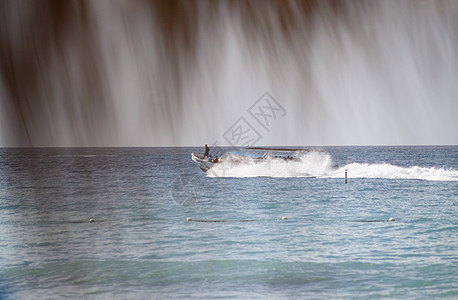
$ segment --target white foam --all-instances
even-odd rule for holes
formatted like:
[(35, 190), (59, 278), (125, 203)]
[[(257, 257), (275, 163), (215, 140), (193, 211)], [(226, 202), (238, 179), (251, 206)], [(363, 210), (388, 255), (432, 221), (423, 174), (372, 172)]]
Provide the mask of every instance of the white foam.
[(418, 166), (404, 167), (397, 166), (385, 163), (381, 164), (351, 163), (342, 167), (334, 167), (331, 157), (328, 153), (313, 151), (303, 155), (297, 160), (286, 160), (272, 157), (261, 161), (257, 161), (251, 158), (246, 158), (237, 160), (229, 159), (222, 162), (214, 166), (206, 175), (210, 177), (256, 177), (260, 176), (275, 177), (306, 177), (329, 178), (344, 178), (345, 174), (345, 170), (348, 170), (348, 178), (374, 178), (397, 179), (415, 179), (437, 181), (458, 181), (458, 170), (430, 167), (422, 167)]
[(437, 181), (458, 181), (458, 170), (430, 167), (410, 166), (412, 167), (402, 167), (385, 163), (383, 164), (370, 164), (352, 163), (336, 171), (331, 177), (337, 178), (341, 177), (340, 173), (344, 174), (344, 169), (348, 169), (348, 178), (375, 178), (398, 179), (413, 179)]

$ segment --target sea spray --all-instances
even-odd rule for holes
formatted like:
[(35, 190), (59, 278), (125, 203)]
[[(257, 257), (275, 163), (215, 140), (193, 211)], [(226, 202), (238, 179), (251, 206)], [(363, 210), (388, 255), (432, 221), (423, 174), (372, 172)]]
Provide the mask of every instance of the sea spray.
[(247, 158), (235, 160), (231, 159), (223, 160), (221, 164), (216, 164), (207, 175), (211, 177), (306, 177), (329, 178), (344, 178), (347, 169), (349, 178), (411, 179), (416, 180), (445, 181), (458, 181), (458, 171), (451, 168), (426, 167), (416, 166), (402, 167), (387, 163), (373, 163), (375, 164), (353, 162), (342, 166), (334, 165), (331, 155), (329, 153), (320, 151), (310, 151), (299, 156), (294, 159), (281, 158), (269, 156), (261, 160), (251, 158)]
[(422, 167), (418, 166), (402, 167), (386, 163), (380, 164), (352, 163), (336, 171), (331, 177), (338, 178), (342, 177), (341, 172), (343, 175), (344, 169), (348, 169), (349, 178), (373, 178), (396, 179), (411, 179), (437, 181), (458, 181), (458, 170), (430, 167)]
[(223, 160), (221, 164), (215, 165), (207, 175), (211, 177), (256, 177), (260, 176), (273, 177), (324, 177), (332, 175), (334, 169), (332, 165), (332, 161), (331, 156), (327, 153), (319, 151), (311, 151), (297, 156), (293, 158), (270, 156), (260, 160), (251, 158), (237, 159), (238, 160), (231, 159)]

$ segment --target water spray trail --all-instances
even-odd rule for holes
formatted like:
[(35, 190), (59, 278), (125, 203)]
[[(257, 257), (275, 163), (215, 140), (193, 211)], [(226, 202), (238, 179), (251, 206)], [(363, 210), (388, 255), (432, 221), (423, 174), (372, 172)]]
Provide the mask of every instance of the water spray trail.
[(209, 177), (256, 177), (260, 176), (271, 177), (305, 177), (328, 178), (344, 178), (346, 169), (348, 173), (349, 178), (367, 178), (390, 179), (411, 179), (435, 181), (458, 181), (458, 170), (430, 167), (410, 166), (412, 167), (402, 167), (390, 164), (376, 164), (352, 163), (339, 167), (333, 164), (331, 156), (325, 152), (312, 151), (299, 157), (297, 160), (290, 160), (272, 157), (259, 161), (253, 159), (247, 158), (242, 161), (225, 160), (220, 164), (215, 165), (208, 174)]

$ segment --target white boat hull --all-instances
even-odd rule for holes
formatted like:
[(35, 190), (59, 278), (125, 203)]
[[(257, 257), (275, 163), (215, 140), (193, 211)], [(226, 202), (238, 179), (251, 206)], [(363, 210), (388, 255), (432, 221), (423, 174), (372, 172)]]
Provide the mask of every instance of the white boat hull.
[(192, 160), (197, 163), (199, 167), (202, 171), (206, 172), (214, 166), (215, 164), (214, 162), (208, 161), (208, 158), (204, 158), (203, 154), (197, 153), (192, 153)]

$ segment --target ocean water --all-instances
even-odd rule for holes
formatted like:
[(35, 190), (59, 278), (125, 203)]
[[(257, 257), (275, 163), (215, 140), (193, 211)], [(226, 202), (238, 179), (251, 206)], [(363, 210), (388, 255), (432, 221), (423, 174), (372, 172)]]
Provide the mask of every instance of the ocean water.
[[(417, 147), (324, 147), (304, 154), (299, 161), (269, 161), (263, 164), (221, 165), (209, 174), (203, 173), (191, 159), (191, 152), (203, 150), (199, 148), (118, 148), (0, 149), (0, 299), (7, 299), (176, 299), (181, 298), (230, 299), (458, 299), (458, 146)], [(345, 169), (348, 173), (348, 184), (344, 183)]]

